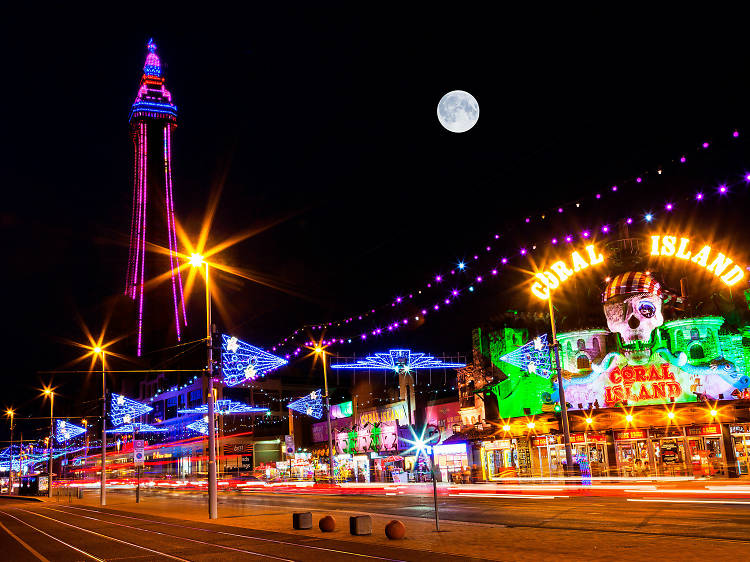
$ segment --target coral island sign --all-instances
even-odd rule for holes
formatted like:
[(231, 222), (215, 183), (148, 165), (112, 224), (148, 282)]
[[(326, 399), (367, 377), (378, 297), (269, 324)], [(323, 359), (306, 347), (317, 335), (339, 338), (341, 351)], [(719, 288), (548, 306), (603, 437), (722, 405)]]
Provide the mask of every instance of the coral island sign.
[[(712, 273), (728, 286), (733, 286), (745, 277), (745, 268), (735, 263), (732, 259), (704, 244), (698, 251), (694, 252), (697, 247), (693, 245), (690, 238), (659, 234), (650, 236), (651, 245), (650, 256), (655, 257), (668, 257), (691, 262)], [(557, 289), (569, 279), (575, 275), (591, 266), (602, 264), (605, 260), (603, 254), (598, 252), (593, 244), (585, 247), (584, 252), (576, 251), (572, 252), (569, 259), (555, 262), (545, 270), (535, 273), (530, 288), (531, 293), (536, 297), (542, 300), (547, 300), (553, 291)]]
[(711, 246), (705, 245), (695, 254), (690, 250), (694, 249), (689, 238), (680, 237), (678, 242), (678, 237), (669, 235), (651, 235), (651, 256), (673, 257), (679, 259), (692, 262), (704, 268), (718, 277), (728, 286), (734, 285), (744, 277), (744, 269), (736, 263), (732, 268), (728, 269), (734, 261), (719, 252), (713, 252)]
[(598, 255), (593, 244), (585, 247), (585, 258), (577, 251), (572, 252), (570, 258), (567, 262), (561, 260), (554, 263), (546, 270), (535, 274), (536, 281), (531, 285), (531, 292), (538, 298), (542, 300), (547, 300), (551, 292), (556, 289), (563, 283), (575, 274), (591, 266), (597, 265), (604, 262), (604, 257), (600, 252)]

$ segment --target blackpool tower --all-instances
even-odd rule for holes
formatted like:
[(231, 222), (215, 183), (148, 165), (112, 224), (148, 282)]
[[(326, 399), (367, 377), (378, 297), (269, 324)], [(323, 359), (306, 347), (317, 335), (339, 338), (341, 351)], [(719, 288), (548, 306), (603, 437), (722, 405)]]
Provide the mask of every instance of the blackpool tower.
[(134, 144), (134, 186), (128, 266), (125, 294), (135, 301), (137, 314), (137, 355), (141, 356), (143, 348), (144, 292), (146, 269), (146, 243), (164, 234), (162, 224), (158, 225), (162, 231), (155, 233), (156, 224), (151, 224), (158, 213), (165, 214), (172, 295), (174, 306), (174, 320), (178, 342), (181, 337), (181, 326), (187, 325), (182, 282), (178, 263), (171, 161), (172, 136), (177, 124), (177, 108), (172, 102), (171, 94), (165, 87), (160, 60), (156, 52), (156, 44), (150, 39), (138, 93), (130, 111), (129, 122), (131, 134)]

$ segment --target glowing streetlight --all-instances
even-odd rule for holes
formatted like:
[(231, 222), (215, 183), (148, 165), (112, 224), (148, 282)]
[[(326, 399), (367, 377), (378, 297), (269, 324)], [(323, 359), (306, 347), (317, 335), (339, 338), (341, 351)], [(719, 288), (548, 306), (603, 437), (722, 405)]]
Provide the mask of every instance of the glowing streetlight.
[(43, 391), (43, 395), (50, 398), (50, 431), (48, 445), (49, 456), (48, 467), (48, 497), (52, 498), (52, 473), (53, 451), (53, 415), (54, 393), (52, 387), (44, 387)]
[(209, 450), (208, 483), (209, 518), (218, 519), (218, 493), (217, 480), (214, 403), (213, 376), (213, 357), (211, 319), (211, 291), (209, 271), (209, 265), (200, 253), (192, 253), (189, 261), (192, 267), (197, 268), (205, 265), (206, 331), (207, 348), (208, 400), (208, 444)]
[(14, 421), (14, 417), (15, 411), (11, 408), (7, 408), (6, 412), (6, 416), (10, 417), (10, 446), (9, 450), (10, 456), (9, 475), (9, 479), (8, 494), (11, 495), (13, 491), (13, 439)]
[(324, 346), (320, 343), (316, 343), (312, 348), (308, 347), (308, 349), (312, 349), (316, 357), (321, 357), (323, 362), (324, 384), (324, 388), (326, 404), (327, 418), (327, 426), (329, 446), (329, 475), (332, 482), (334, 478), (334, 472), (333, 467), (334, 461), (332, 435), (330, 412), (330, 400), (327, 381), (327, 353)]

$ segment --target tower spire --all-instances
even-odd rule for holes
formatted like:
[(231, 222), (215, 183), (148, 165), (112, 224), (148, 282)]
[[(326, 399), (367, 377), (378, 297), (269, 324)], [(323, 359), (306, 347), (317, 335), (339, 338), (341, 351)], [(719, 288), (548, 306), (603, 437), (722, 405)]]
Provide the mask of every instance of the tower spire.
[(143, 71), (145, 76), (150, 76), (161, 77), (161, 67), (160, 60), (156, 52), (157, 47), (152, 37), (147, 44), (148, 52), (145, 62)]

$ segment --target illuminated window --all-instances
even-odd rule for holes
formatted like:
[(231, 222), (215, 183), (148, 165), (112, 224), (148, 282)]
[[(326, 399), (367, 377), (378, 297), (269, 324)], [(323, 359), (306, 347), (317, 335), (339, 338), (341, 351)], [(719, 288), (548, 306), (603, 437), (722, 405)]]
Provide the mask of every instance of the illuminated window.
[(577, 359), (577, 368), (580, 370), (590, 369), (590, 361), (587, 355), (580, 355)]

